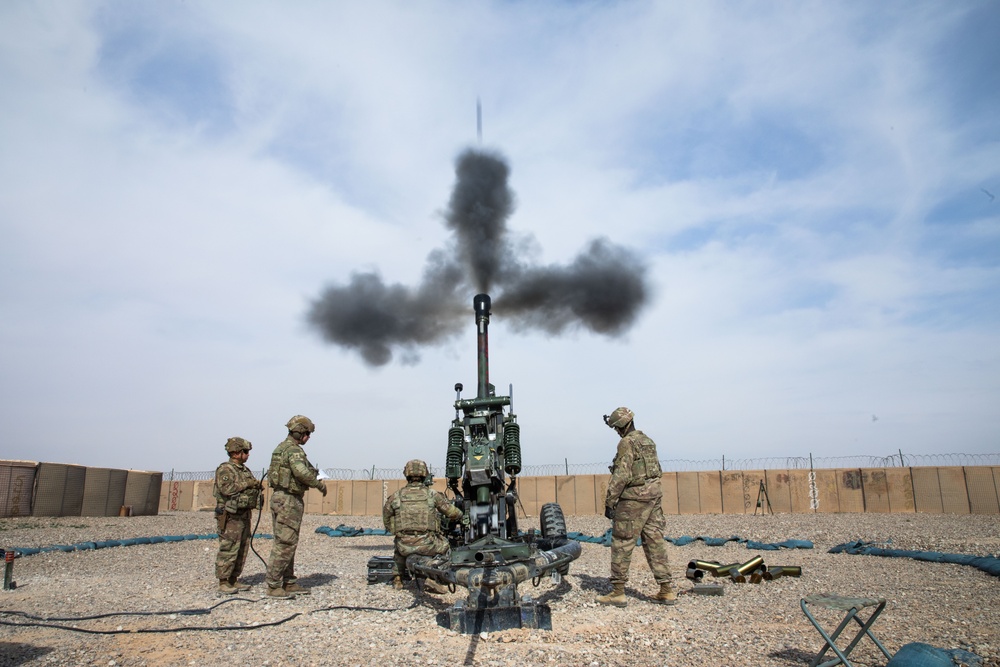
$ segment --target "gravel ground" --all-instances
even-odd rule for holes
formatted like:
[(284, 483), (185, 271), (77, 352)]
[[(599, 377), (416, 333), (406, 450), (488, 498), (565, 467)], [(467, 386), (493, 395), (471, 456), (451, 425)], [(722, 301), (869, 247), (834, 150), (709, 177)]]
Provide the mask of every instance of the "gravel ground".
[[(724, 596), (681, 595), (675, 607), (656, 606), (647, 599), (656, 589), (640, 549), (633, 560), (627, 608), (597, 606), (594, 597), (608, 590), (609, 548), (589, 543), (560, 584), (545, 578), (536, 589), (527, 582), (518, 589), (551, 606), (553, 630), (520, 629), (464, 636), (439, 626), (436, 618), (463, 593), (432, 596), (365, 581), (369, 557), (391, 554), (391, 537), (333, 538), (313, 532), (321, 525), (380, 528), (380, 518), (306, 515), (296, 561), (301, 584), (310, 587), (313, 595), (273, 601), (262, 598), (264, 565), (251, 553), (242, 579), (255, 588), (238, 596), (218, 596), (214, 576), (215, 540), (195, 540), (84, 551), (43, 553), (17, 559), (14, 570), (15, 590), (0, 592), (0, 665), (74, 665), (137, 666), (244, 664), (263, 665), (608, 665), (730, 666), (808, 664), (823, 641), (798, 609), (801, 596), (822, 591), (888, 599), (888, 605), (873, 630), (892, 653), (908, 642), (920, 641), (944, 648), (964, 648), (986, 658), (985, 665), (1000, 666), (1000, 580), (974, 568), (904, 559), (828, 554), (829, 547), (856, 539), (890, 543), (890, 547), (992, 556), (1000, 552), (1000, 516), (840, 514), (798, 515), (757, 516), (716, 515), (668, 517), (668, 536), (738, 536), (762, 542), (805, 539), (816, 544), (813, 550), (754, 551), (735, 543), (710, 548), (700, 541), (681, 547), (667, 544), (676, 585), (687, 590), (686, 564), (693, 559), (743, 563), (759, 553), (768, 565), (801, 565), (801, 578), (786, 577), (756, 585), (724, 583)], [(177, 512), (150, 517), (0, 519), (0, 547), (33, 547), (132, 537), (215, 532), (209, 513)], [(601, 536), (610, 523), (596, 517), (567, 517), (568, 530)], [(886, 660), (867, 639), (851, 654), (858, 666), (884, 665)], [(207, 614), (116, 615), (93, 620), (55, 621), (56, 617), (206, 609), (221, 603)], [(270, 540), (255, 540), (256, 551), (267, 558)], [(11, 612), (25, 612), (53, 620), (37, 623)], [(270, 533), (270, 519), (264, 516), (257, 533)], [(537, 527), (537, 517), (522, 520), (522, 528)], [(266, 623), (273, 626), (219, 630)]]

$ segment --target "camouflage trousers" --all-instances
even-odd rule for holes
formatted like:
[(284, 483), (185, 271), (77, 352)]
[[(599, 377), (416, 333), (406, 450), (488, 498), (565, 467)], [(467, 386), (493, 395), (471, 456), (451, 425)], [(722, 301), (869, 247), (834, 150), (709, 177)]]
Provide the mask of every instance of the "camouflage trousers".
[(303, 496), (294, 495), (277, 488), (272, 495), (270, 505), (272, 515), (274, 540), (268, 561), (265, 581), (269, 588), (279, 588), (287, 584), (295, 583), (297, 579), (294, 573), (294, 561), (304, 509)]
[(226, 579), (237, 578), (241, 575), (250, 543), (252, 511), (248, 509), (234, 514), (224, 514), (219, 517), (219, 548), (215, 564), (216, 576), (220, 581)]
[(434, 556), (447, 553), (450, 547), (448, 541), (440, 534), (423, 533), (415, 535), (396, 535), (394, 542), (394, 560), (397, 574), (404, 575), (406, 571), (405, 564), (407, 558), (411, 555)]
[(671, 579), (666, 548), (663, 537), (665, 526), (665, 519), (662, 511), (661, 498), (650, 501), (619, 500), (616, 506), (612, 526), (611, 563), (611, 574), (610, 581), (613, 585), (627, 583), (632, 554), (638, 540), (641, 536), (643, 550), (655, 580), (658, 584), (669, 583)]

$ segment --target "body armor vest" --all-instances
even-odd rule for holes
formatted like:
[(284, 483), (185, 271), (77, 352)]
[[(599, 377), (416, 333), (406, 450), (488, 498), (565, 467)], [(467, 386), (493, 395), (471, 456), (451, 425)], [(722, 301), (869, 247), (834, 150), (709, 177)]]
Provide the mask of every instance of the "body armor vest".
[(435, 533), (440, 532), (440, 523), (434, 500), (434, 492), (423, 485), (419, 484), (405, 487), (394, 494), (392, 505), (395, 513), (394, 520), (394, 530), (397, 534), (414, 533)]

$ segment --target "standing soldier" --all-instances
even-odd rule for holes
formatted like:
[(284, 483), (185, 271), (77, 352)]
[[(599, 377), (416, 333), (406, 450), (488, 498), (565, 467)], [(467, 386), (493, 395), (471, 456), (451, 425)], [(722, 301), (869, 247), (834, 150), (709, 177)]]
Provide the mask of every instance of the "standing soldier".
[(287, 422), (288, 436), (277, 446), (272, 455), (268, 476), (269, 483), (273, 490), (270, 505), (272, 513), (274, 540), (267, 566), (266, 580), (268, 597), (287, 598), (295, 594), (310, 594), (309, 590), (297, 584), (297, 578), (294, 573), (294, 561), (304, 509), (303, 496), (307, 488), (317, 488), (325, 496), (327, 492), (325, 483), (317, 478), (318, 470), (307, 459), (303, 446), (310, 438), (315, 429), (314, 423), (306, 416), (296, 415)]
[(659, 590), (652, 598), (655, 603), (673, 605), (676, 601), (676, 592), (672, 589), (667, 553), (663, 537), (665, 521), (662, 509), (661, 471), (655, 444), (650, 438), (633, 426), (634, 413), (626, 407), (619, 407), (603, 420), (621, 436), (611, 470), (612, 474), (607, 490), (605, 516), (612, 520), (611, 575), (610, 579), (613, 589), (609, 594), (596, 597), (598, 603), (623, 607), (627, 604), (624, 589), (636, 540), (641, 536), (643, 550)]
[(219, 465), (216, 471), (213, 492), (217, 502), (215, 511), (217, 519), (219, 539), (219, 549), (216, 560), (216, 576), (219, 583), (218, 592), (228, 594), (249, 590), (251, 585), (239, 583), (238, 579), (243, 569), (251, 535), (252, 510), (258, 507), (262, 482), (257, 480), (245, 465), (253, 445), (241, 437), (230, 437), (224, 445), (230, 459)]
[[(459, 520), (464, 513), (452, 504), (443, 494), (431, 488), (424, 483), (428, 473), (427, 464), (420, 460), (412, 460), (406, 463), (403, 471), (407, 484), (388, 498), (383, 508), (383, 521), (386, 529), (394, 535), (394, 557), (396, 572), (393, 583), (395, 589), (403, 588), (401, 575), (405, 570), (407, 557), (411, 555), (435, 556), (449, 552), (449, 545), (442, 533), (440, 514), (452, 520)], [(429, 581), (424, 584), (424, 589), (433, 593), (445, 592), (435, 582)]]

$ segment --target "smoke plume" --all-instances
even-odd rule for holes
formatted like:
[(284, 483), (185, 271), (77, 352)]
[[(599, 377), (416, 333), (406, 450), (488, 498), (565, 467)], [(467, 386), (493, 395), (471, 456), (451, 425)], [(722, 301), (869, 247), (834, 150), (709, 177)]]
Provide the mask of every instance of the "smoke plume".
[(445, 215), (445, 226), (454, 233), (448, 247), (430, 253), (421, 283), (414, 287), (384, 283), (376, 272), (354, 273), (346, 286), (328, 286), (311, 305), (306, 319), (327, 341), (358, 352), (366, 363), (376, 367), (391, 362), (396, 352), (402, 363), (417, 363), (421, 347), (443, 343), (461, 331), (462, 323), (471, 317), (471, 296), (479, 291), (492, 294), (493, 312), (509, 318), (519, 330), (540, 330), (552, 335), (581, 327), (603, 335), (616, 336), (628, 331), (650, 298), (645, 266), (632, 252), (603, 238), (594, 240), (567, 266), (532, 266), (522, 262), (519, 244), (506, 227), (516, 199), (508, 184), (509, 167), (500, 154), (471, 148), (459, 155), (456, 165), (456, 181)]

